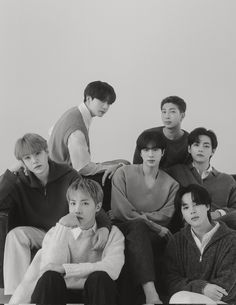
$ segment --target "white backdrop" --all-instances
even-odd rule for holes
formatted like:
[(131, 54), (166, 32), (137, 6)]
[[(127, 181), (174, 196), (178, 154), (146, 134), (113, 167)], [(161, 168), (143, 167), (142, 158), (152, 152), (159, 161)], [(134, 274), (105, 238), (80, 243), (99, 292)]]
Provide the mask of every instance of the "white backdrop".
[(1, 146), (0, 173), (14, 162), (13, 151), (15, 140), (27, 132), (36, 132), (47, 138), (48, 129), (66, 109), (82, 102), (84, 88), (88, 82), (95, 80), (107, 81), (115, 87), (117, 99), (104, 118), (95, 118), (90, 131), (93, 161), (102, 161), (117, 158), (132, 159), (136, 138), (143, 129), (161, 125), (160, 112), (160, 101), (168, 95), (179, 95), (187, 101), (186, 117), (183, 122), (183, 128), (189, 131), (196, 127), (203, 126), (214, 130), (218, 136), (219, 146), (212, 163), (217, 169), (231, 173), (236, 173), (235, 153), (236, 149), (235, 133), (236, 67), (236, 35), (235, 0), (68, 0), (0, 0), (0, 140)]

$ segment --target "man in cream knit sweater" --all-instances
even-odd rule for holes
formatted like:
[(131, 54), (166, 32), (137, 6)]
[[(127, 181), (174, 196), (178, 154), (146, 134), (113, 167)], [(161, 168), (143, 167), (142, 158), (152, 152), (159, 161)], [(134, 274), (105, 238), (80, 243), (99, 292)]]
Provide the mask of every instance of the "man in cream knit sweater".
[(113, 226), (109, 235), (107, 243), (103, 250), (93, 250), (92, 239), (97, 229), (95, 218), (96, 213), (100, 210), (103, 197), (102, 189), (98, 183), (89, 179), (76, 179), (67, 190), (67, 197), (70, 213), (60, 219), (56, 226), (47, 233), (44, 239), (42, 249), (37, 253), (22, 282), (16, 290), (9, 303), (25, 303), (60, 304), (84, 302), (86, 304), (116, 304), (116, 298), (117, 294), (115, 281), (118, 277), (124, 262), (124, 237), (117, 227)]

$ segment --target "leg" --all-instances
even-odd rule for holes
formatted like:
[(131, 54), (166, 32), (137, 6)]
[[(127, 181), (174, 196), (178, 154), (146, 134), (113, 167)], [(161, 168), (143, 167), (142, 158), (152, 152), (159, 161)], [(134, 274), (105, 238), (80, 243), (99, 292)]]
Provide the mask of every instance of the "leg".
[(7, 234), (4, 253), (4, 284), (5, 288), (4, 293), (7, 294), (13, 294), (15, 290), (21, 281), (26, 271), (30, 264), (31, 260), (31, 249), (35, 248), (37, 249), (41, 248), (42, 242), (45, 235), (45, 232), (39, 229), (31, 227), (16, 227)]
[(205, 295), (192, 292), (185, 291), (181, 291), (176, 293), (170, 298), (169, 304), (217, 304), (216, 302), (206, 296)]
[[(121, 298), (125, 297), (125, 299), (130, 301), (136, 297), (139, 287), (142, 287), (146, 299), (146, 303), (159, 303), (160, 301), (154, 284), (155, 280), (155, 267), (152, 244), (149, 227), (142, 221), (137, 221), (130, 221), (123, 223), (118, 223), (116, 224), (120, 229), (125, 236), (125, 265), (122, 271), (121, 278), (122, 279), (118, 281), (125, 281), (125, 283), (119, 283), (121, 288)], [(124, 276), (124, 271), (126, 273)]]
[(88, 279), (86, 280), (84, 288), (85, 296), (85, 304), (96, 305), (112, 305), (117, 304), (117, 293), (116, 284), (109, 276), (106, 272), (102, 271), (96, 271), (89, 275)]
[(61, 275), (60, 273), (53, 271), (47, 271), (42, 275), (38, 281), (31, 297), (31, 303), (38, 304), (66, 304), (66, 298), (67, 290), (66, 285), (64, 279)]

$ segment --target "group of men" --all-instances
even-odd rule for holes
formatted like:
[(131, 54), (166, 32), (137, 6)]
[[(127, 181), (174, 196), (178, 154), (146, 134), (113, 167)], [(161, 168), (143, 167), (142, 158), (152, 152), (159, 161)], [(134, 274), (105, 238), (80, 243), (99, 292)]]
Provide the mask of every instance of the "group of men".
[[(11, 210), (16, 222), (16, 227), (9, 232), (6, 239), (4, 258), (4, 278), (5, 294), (13, 295), (12, 303), (30, 300), (22, 299), (22, 282), (27, 283), (28, 268), (32, 258), (32, 249), (38, 249), (42, 247), (45, 235), (52, 227), (57, 226), (55, 232), (61, 235), (66, 227), (74, 228), (76, 219), (63, 218), (72, 210), (72, 205), (67, 193), (69, 186), (75, 182), (80, 185), (83, 176), (92, 181), (96, 181), (102, 188), (104, 197), (96, 202), (93, 214), (96, 219), (96, 226), (90, 236), (90, 244), (87, 253), (94, 253), (94, 249), (101, 252), (95, 259), (92, 255), (81, 254), (83, 256), (84, 269), (77, 271), (76, 276), (85, 279), (81, 287), (85, 287), (85, 283), (89, 275), (96, 271), (105, 271), (113, 282), (117, 279), (124, 263), (124, 242), (121, 231), (112, 229), (111, 220), (104, 211), (110, 211), (111, 191), (111, 179), (118, 168), (130, 164), (127, 160), (120, 159), (99, 163), (94, 163), (91, 158), (89, 136), (89, 128), (94, 117), (102, 117), (116, 100), (116, 95), (112, 86), (105, 82), (97, 81), (88, 84), (84, 91), (84, 102), (68, 110), (59, 119), (53, 127), (47, 144), (46, 140), (36, 134), (27, 134), (17, 141), (15, 147), (15, 155), (19, 163), (15, 166), (7, 170), (0, 178), (0, 210)], [(236, 183), (231, 175), (219, 172), (211, 165), (211, 159), (217, 147), (217, 138), (213, 131), (201, 127), (193, 130), (190, 134), (180, 127), (185, 116), (186, 108), (185, 100), (177, 96), (170, 96), (161, 101), (161, 114), (163, 125), (149, 130), (162, 135), (166, 145), (160, 166), (182, 186), (186, 186), (192, 183), (201, 185), (208, 191), (212, 199), (211, 218), (226, 222), (231, 228), (236, 229)], [(89, 298), (90, 292), (86, 296), (89, 303), (106, 304), (115, 302), (115, 291), (103, 276), (102, 283), (99, 287), (99, 292), (94, 299)], [(73, 270), (64, 268), (59, 270), (52, 266), (52, 261), (47, 260), (47, 268), (42, 270), (57, 271), (67, 278), (73, 274)], [(82, 193), (91, 195), (94, 185), (75, 186), (74, 190), (80, 189)], [(34, 301), (40, 303), (46, 301), (40, 294), (41, 290), (37, 287), (37, 294), (34, 290)], [(133, 160), (134, 164), (143, 163), (139, 151), (136, 147)], [(172, 233), (179, 230), (178, 220), (173, 220), (169, 227)], [(43, 246), (42, 251), (37, 253), (33, 260), (37, 260), (40, 255), (43, 260), (46, 246)], [(49, 256), (57, 250), (50, 248), (45, 255)], [(102, 262), (101, 267), (95, 268), (98, 260)], [(96, 207), (102, 202), (103, 209)], [(117, 246), (120, 252), (117, 257)], [(73, 199), (76, 205), (78, 199)], [(85, 272), (86, 267), (91, 271)], [(45, 242), (48, 248), (47, 237)], [(93, 220), (91, 227), (95, 226)], [(93, 284), (88, 287), (95, 288)], [(97, 278), (93, 282), (98, 282)]]

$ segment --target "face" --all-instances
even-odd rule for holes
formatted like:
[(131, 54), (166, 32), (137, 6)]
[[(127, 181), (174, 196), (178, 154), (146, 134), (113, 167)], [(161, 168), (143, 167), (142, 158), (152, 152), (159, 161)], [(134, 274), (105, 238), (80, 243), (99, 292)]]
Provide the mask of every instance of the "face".
[(180, 126), (181, 123), (185, 115), (184, 113), (181, 113), (179, 109), (175, 104), (171, 103), (167, 103), (165, 104), (164, 104), (161, 110), (162, 115), (161, 113), (163, 123), (165, 127), (170, 129), (173, 128)]
[(204, 135), (200, 135), (199, 138), (199, 142), (196, 142), (189, 146), (188, 150), (191, 155), (194, 162), (199, 163), (209, 163), (210, 159), (210, 158), (214, 153), (214, 149), (213, 151), (210, 137)]
[(37, 176), (47, 175), (49, 170), (48, 157), (48, 152), (47, 152), (43, 150), (42, 151), (33, 153), (34, 154), (25, 155), (22, 159), (22, 160), (27, 168), (27, 169), (33, 173)]
[(200, 227), (206, 225), (204, 224), (209, 224), (209, 220), (207, 214), (207, 213), (209, 209), (210, 208), (203, 204), (199, 205), (196, 204), (192, 199), (191, 193), (187, 193), (183, 195), (182, 200), (181, 212), (186, 222), (192, 226), (190, 227)]
[(159, 166), (160, 161), (163, 155), (163, 153), (161, 149), (160, 148), (152, 147), (154, 146), (150, 144), (146, 146), (148, 147), (142, 149), (141, 152), (141, 156), (143, 160), (143, 164), (149, 167), (154, 167)]
[(92, 199), (90, 195), (85, 192), (78, 190), (73, 190), (70, 195), (69, 208), (69, 212), (75, 214), (79, 222), (79, 227), (82, 229), (86, 229), (90, 228), (94, 225), (95, 221), (96, 212), (98, 212), (101, 208), (101, 203), (95, 204), (94, 200)]
[(107, 101), (102, 101), (96, 98), (92, 99), (91, 97), (87, 97), (86, 100), (86, 104), (90, 112), (93, 117), (97, 116), (98, 117), (102, 117), (108, 110), (110, 106)]

